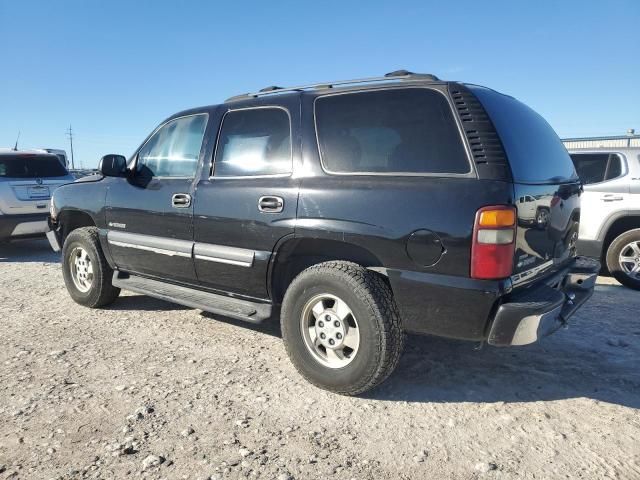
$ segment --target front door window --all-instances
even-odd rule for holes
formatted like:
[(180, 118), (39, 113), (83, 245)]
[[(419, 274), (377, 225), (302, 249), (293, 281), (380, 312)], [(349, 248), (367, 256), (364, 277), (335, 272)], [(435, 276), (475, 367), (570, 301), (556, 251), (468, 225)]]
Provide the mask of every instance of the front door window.
[(154, 177), (170, 177), (193, 178), (196, 172), (207, 120), (207, 114), (201, 114), (178, 118), (170, 121), (159, 128), (139, 151), (136, 167), (138, 173), (145, 173)]

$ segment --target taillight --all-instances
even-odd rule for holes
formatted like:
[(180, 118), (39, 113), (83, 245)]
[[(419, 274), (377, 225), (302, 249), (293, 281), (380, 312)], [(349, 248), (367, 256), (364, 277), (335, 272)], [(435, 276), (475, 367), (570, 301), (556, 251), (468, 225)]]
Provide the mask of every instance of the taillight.
[(514, 206), (501, 205), (484, 207), (477, 211), (474, 225), (471, 255), (471, 277), (477, 279), (498, 279), (507, 278), (512, 274), (516, 231), (516, 211)]

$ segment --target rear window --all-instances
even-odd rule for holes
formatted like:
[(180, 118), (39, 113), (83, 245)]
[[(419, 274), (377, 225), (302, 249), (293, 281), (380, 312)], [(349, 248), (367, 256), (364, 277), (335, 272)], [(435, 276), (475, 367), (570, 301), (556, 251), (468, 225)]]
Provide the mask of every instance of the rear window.
[(316, 100), (315, 111), (318, 139), (323, 166), (329, 173), (377, 174), (466, 174), (472, 170), (448, 101), (442, 94), (432, 89), (415, 89), (397, 89), (325, 96)]
[(577, 180), (577, 176), (571, 159), (563, 144), (549, 124), (537, 113), (527, 106), (515, 99), (486, 88), (468, 85), (468, 87), (483, 105), (495, 126), (505, 149), (515, 181), (525, 183), (557, 183)]
[(68, 173), (55, 155), (31, 155), (18, 154), (14, 155), (4, 155), (0, 156), (0, 177), (15, 178), (41, 178), (66, 176)]
[(591, 184), (598, 183), (614, 179), (622, 175), (622, 163), (620, 158), (617, 154), (601, 153), (583, 153), (579, 154), (570, 154), (573, 161), (579, 177), (584, 184)]

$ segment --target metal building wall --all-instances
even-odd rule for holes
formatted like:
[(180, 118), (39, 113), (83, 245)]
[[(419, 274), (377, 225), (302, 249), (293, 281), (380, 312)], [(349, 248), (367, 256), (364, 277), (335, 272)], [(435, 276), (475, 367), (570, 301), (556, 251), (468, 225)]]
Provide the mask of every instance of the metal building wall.
[(637, 147), (640, 147), (640, 135), (625, 135), (627, 136), (609, 137), (575, 138), (570, 138), (562, 140), (567, 149), (582, 149), (605, 148)]

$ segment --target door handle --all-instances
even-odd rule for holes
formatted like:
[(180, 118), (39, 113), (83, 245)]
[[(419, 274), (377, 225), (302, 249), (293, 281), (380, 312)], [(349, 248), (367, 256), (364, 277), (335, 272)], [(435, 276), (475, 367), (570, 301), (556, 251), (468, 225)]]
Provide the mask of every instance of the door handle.
[(259, 198), (258, 207), (259, 211), (266, 213), (279, 213), (283, 211), (284, 206), (284, 202), (283, 198), (276, 196), (263, 196)]
[(191, 201), (192, 199), (190, 194), (182, 193), (177, 193), (172, 196), (172, 206), (175, 208), (187, 208), (191, 206)]
[(604, 202), (618, 201), (622, 201), (623, 199), (623, 197), (619, 195), (611, 194), (605, 194), (601, 196), (601, 200), (606, 201)]

